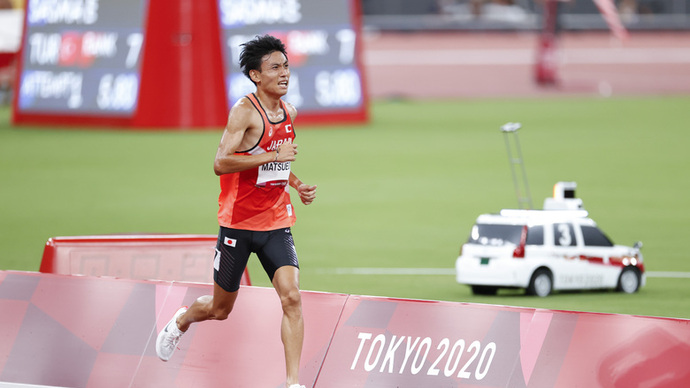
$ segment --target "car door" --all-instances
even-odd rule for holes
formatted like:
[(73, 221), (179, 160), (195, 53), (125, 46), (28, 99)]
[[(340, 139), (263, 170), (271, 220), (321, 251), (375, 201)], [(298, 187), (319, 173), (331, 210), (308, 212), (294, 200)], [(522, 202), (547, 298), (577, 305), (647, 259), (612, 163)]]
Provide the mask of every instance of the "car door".
[(586, 282), (588, 274), (588, 263), (580, 259), (580, 252), (582, 245), (582, 237), (580, 232), (572, 222), (563, 221), (552, 223), (553, 241), (553, 255), (554, 289), (581, 289)]
[(611, 258), (614, 254), (614, 244), (596, 225), (583, 225), (581, 227), (584, 244), (581, 253), (581, 259), (586, 260), (589, 264), (588, 269), (587, 288), (594, 288), (615, 287), (617, 282), (621, 267), (611, 264)]

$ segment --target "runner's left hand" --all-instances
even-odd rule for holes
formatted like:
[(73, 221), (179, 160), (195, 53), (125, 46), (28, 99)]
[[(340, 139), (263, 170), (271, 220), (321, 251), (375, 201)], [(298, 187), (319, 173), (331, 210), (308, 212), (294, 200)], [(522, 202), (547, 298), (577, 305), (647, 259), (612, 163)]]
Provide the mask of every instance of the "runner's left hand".
[(297, 188), (298, 193), (302, 202), (306, 205), (311, 204), (314, 200), (316, 196), (316, 190), (317, 186), (315, 185), (300, 184)]

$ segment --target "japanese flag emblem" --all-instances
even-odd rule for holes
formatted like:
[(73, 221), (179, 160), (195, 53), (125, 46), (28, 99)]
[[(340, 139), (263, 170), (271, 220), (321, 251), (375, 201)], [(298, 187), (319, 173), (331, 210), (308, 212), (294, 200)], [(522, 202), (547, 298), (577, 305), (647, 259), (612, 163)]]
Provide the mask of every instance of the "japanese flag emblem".
[(236, 245), (237, 240), (235, 239), (233, 239), (226, 237), (224, 239), (224, 244), (231, 247), (235, 247)]

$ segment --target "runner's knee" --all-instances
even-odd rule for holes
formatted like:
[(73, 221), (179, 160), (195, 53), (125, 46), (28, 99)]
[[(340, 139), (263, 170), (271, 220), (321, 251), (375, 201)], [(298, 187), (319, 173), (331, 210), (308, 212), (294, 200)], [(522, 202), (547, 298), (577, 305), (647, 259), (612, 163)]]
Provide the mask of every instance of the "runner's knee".
[(294, 308), (299, 308), (301, 305), (301, 296), (300, 292), (298, 288), (295, 288), (283, 293), (280, 297), (281, 303), (284, 310)]

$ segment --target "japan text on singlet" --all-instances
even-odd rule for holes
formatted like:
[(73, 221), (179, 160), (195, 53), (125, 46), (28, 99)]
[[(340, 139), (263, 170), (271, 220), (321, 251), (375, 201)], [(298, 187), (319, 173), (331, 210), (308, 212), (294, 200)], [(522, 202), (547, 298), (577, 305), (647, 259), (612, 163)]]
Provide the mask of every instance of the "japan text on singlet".
[[(218, 220), (220, 225), (229, 228), (262, 231), (272, 230), (294, 226), (295, 217), (289, 193), (290, 162), (270, 162), (255, 168), (235, 173), (220, 175), (221, 192), (219, 198)], [(250, 94), (246, 96), (262, 117), (263, 123), (263, 133), (257, 144), (249, 150), (235, 152), (240, 155), (253, 155), (273, 151), (283, 143), (292, 143), (295, 137), (291, 119), (283, 101), (279, 101), (283, 112), (283, 119), (279, 122), (270, 122), (262, 106), (254, 94)]]

